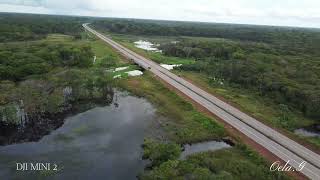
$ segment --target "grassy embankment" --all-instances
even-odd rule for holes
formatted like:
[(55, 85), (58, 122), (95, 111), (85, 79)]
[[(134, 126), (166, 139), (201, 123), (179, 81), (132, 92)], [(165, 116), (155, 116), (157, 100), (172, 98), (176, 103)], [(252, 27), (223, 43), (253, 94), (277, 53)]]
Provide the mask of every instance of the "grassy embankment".
[[(164, 130), (166, 138), (165, 142), (155, 138), (145, 140), (144, 149), (144, 157), (152, 159), (152, 169), (146, 171), (141, 176), (142, 179), (154, 179), (155, 177), (169, 179), (188, 177), (200, 178), (204, 179), (209, 178), (252, 179), (256, 178), (273, 179), (284, 179), (289, 178), (282, 174), (269, 171), (269, 163), (252, 150), (237, 140), (236, 145), (232, 148), (210, 152), (206, 152), (193, 155), (185, 160), (179, 160), (178, 158), (181, 151), (180, 145), (186, 143), (199, 142), (209, 140), (218, 140), (227, 135), (223, 127), (216, 120), (197, 111), (194, 106), (170, 90), (148, 72), (145, 72), (144, 76), (124, 78), (120, 80), (116, 80), (119, 87), (129, 91), (135, 95), (146, 98), (156, 106), (158, 115), (166, 117), (160, 123), (160, 128)], [(92, 45), (96, 54), (107, 52), (111, 49), (99, 41), (93, 41)]]
[[(312, 119), (304, 117), (300, 111), (296, 110), (291, 111), (288, 120), (283, 121), (281, 117), (284, 116), (283, 112), (279, 109), (279, 105), (270, 99), (266, 97), (259, 96), (258, 93), (250, 90), (233, 88), (226, 83), (222, 85), (218, 83), (212, 83), (210, 79), (206, 76), (204, 74), (186, 71), (180, 71), (176, 70), (175, 73), (190, 80), (197, 85), (210, 92), (221, 97), (227, 101), (237, 106), (237, 107), (267, 124), (277, 128), (291, 137), (296, 139), (302, 143), (307, 143), (315, 149), (320, 148), (320, 138), (316, 137), (304, 137), (293, 133), (294, 129), (302, 128), (316, 123), (316, 121)], [(173, 64), (186, 64), (191, 63), (195, 60), (175, 57), (168, 57), (159, 53), (151, 52), (147, 52), (134, 46), (133, 42), (142, 37), (126, 36), (117, 34), (112, 37), (120, 43), (134, 51), (151, 59), (158, 63)], [(143, 37), (153, 42), (159, 42), (158, 38), (150, 37)], [(220, 39), (212, 38), (201, 38), (201, 40), (214, 41), (221, 41)], [(161, 41), (169, 41), (172, 39), (163, 37)], [(192, 39), (195, 37), (183, 37)]]

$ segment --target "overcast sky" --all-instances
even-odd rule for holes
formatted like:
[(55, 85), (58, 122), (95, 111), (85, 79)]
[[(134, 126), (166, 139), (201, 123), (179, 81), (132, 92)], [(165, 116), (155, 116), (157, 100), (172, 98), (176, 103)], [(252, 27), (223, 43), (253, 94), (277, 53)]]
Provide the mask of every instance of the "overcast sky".
[(65, 0), (0, 0), (0, 12), (21, 12), (30, 13), (53, 14), (79, 15), (86, 16), (119, 17), (139, 18), (148, 19), (180, 20), (195, 21), (252, 24), (278, 25), (285, 26), (314, 27), (320, 28), (320, 0), (154, 0)]

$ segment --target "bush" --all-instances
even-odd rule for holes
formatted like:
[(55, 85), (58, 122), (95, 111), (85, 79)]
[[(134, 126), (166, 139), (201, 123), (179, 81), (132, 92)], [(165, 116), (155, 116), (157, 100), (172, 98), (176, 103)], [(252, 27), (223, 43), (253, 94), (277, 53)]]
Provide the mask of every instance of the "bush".
[(76, 67), (85, 68), (89, 67), (93, 65), (93, 53), (91, 47), (75, 44), (56, 43), (46, 42), (35, 42), (28, 46), (24, 46), (23, 43), (18, 45), (0, 46), (0, 80), (14, 80), (16, 81), (24, 79), (26, 76), (44, 74), (50, 71), (56, 67)]
[(144, 154), (143, 157), (151, 160), (152, 162), (152, 166), (157, 166), (169, 160), (174, 160), (178, 159), (182, 150), (182, 149), (180, 146), (180, 145), (173, 143), (159, 143), (149, 139), (145, 139), (143, 146), (144, 150)]

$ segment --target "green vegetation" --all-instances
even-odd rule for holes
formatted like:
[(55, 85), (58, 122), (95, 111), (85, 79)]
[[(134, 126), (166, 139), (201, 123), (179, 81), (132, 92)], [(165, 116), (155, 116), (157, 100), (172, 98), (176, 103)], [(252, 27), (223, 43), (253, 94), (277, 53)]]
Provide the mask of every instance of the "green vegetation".
[(87, 18), (71, 17), (62, 16), (40, 15), (22, 14), (0, 13), (0, 42), (20, 41), (33, 40), (37, 40), (45, 38), (49, 34), (60, 34), (71, 35), (75, 37), (73, 38), (80, 39), (81, 37), (81, 32), (83, 31), (81, 27), (81, 22), (87, 21)]
[(164, 53), (171, 56), (186, 57), (190, 56), (198, 60), (192, 65), (181, 66), (181, 70), (199, 72), (206, 74), (211, 79), (219, 79), (227, 82), (231, 86), (239, 88), (248, 89), (258, 93), (262, 96), (273, 99), (278, 105), (282, 104), (300, 110), (307, 117), (316, 118), (320, 117), (320, 102), (318, 98), (320, 94), (319, 88), (320, 76), (318, 69), (319, 61), (318, 57), (313, 57), (309, 55), (308, 59), (299, 55), (292, 55), (275, 53), (275, 50), (269, 46), (260, 47), (259, 44), (251, 43), (253, 44), (230, 42), (214, 42), (216, 41), (206, 42), (200, 41), (198, 42), (186, 40), (175, 45), (168, 45), (164, 47)]
[[(235, 104), (245, 111), (261, 120), (278, 128), (282, 128), (291, 132), (298, 128), (302, 128), (314, 124), (319, 124), (320, 111), (320, 63), (318, 47), (320, 43), (320, 30), (314, 29), (270, 27), (235, 25), (156, 21), (128, 20), (109, 20), (97, 21), (93, 24), (102, 30), (112, 34), (113, 38), (131, 49), (159, 63), (174, 64), (184, 64), (175, 73), (187, 78), (212, 93), (223, 97), (228, 101)], [(133, 42), (140, 39), (144, 39), (161, 44), (160, 48), (164, 53), (148, 52), (134, 47)], [(319, 144), (319, 138), (298, 137), (317, 145)], [(156, 38), (160, 35), (164, 36), (161, 42)], [(121, 35), (126, 32), (130, 35)], [(165, 27), (168, 31), (164, 32)], [(175, 42), (171, 42), (174, 38)]]
[[(139, 177), (144, 180), (161, 179), (234, 179), (238, 180), (247, 179), (290, 179), (279, 172), (275, 173), (270, 173), (269, 169), (264, 166), (266, 162), (255, 153), (247, 148), (246, 146), (240, 145), (230, 149), (220, 150), (213, 152), (207, 152), (195, 154), (190, 156), (185, 160), (178, 160), (178, 154), (179, 146), (172, 144), (159, 144), (155, 142), (147, 142), (146, 145), (147, 146), (145, 155), (149, 155), (149, 147), (154, 148), (153, 154), (150, 156), (154, 157), (159, 161), (165, 161), (150, 171), (147, 171)], [(151, 146), (150, 143), (154, 143)]]
[[(106, 104), (112, 101), (113, 93), (112, 74), (106, 71), (105, 67), (97, 59), (97, 63), (93, 63), (95, 55), (90, 43), (95, 42), (84, 33), (79, 18), (69, 17), (32, 15), (2, 14), (0, 16), (1, 25), (0, 48), (0, 144), (5, 144), (18, 142), (22, 141), (37, 140), (62, 124), (65, 116), (69, 111), (76, 112), (83, 111), (98, 104)], [(109, 54), (103, 58), (111, 59), (113, 55)], [(3, 34), (6, 39), (2, 39)]]
[[(149, 21), (135, 20), (121, 20), (107, 19), (109, 20), (97, 21), (93, 24), (99, 28), (103, 28), (113, 32), (119, 33), (155, 35), (196, 36), (222, 38), (231, 39), (229, 40), (217, 39), (205, 40), (202, 38), (184, 38), (180, 42), (163, 44), (161, 48), (166, 56), (170, 58), (175, 57), (196, 59), (196, 62), (182, 67), (183, 70), (201, 72), (208, 74), (211, 78), (224, 79), (236, 86), (243, 88), (250, 88), (258, 90), (261, 95), (265, 95), (275, 99), (280, 104), (290, 105), (302, 111), (306, 116), (315, 118), (320, 117), (319, 106), (320, 103), (319, 98), (319, 56), (317, 48), (320, 44), (320, 31), (309, 29), (265, 27), (257, 26), (231, 25), (198, 23)], [(158, 55), (155, 59), (159, 61), (164, 58)]]
[[(115, 39), (118, 39), (122, 45), (126, 46), (126, 47), (139, 53), (140, 54), (150, 58), (156, 62), (158, 63), (169, 64), (192, 64), (196, 61), (190, 58), (184, 58), (168, 56), (163, 56), (162, 54), (158, 53), (151, 52), (145, 51), (141, 49), (136, 48), (132, 42), (133, 41), (128, 42), (123, 39), (117, 38), (117, 36), (116, 35)], [(149, 37), (151, 41), (154, 39)]]
[(87, 68), (92, 65), (93, 57), (93, 53), (90, 47), (76, 42), (68, 41), (71, 43), (67, 43), (62, 40), (60, 41), (48, 41), (44, 40), (40, 41), (17, 43), (10, 43), (0, 44), (0, 80), (11, 80), (16, 81), (21, 80), (31, 75), (39, 75), (44, 74), (49, 72), (53, 69), (57, 67), (74, 67)]
[(95, 64), (96, 66), (100, 66), (106, 68), (111, 68), (115, 67), (120, 66), (127, 63), (116, 53), (116, 52), (109, 47), (103, 42), (93, 37), (93, 35), (88, 34), (85, 38), (91, 40), (87, 43), (89, 43), (91, 48), (95, 55), (97, 59)]
[(156, 166), (160, 165), (165, 162), (169, 160), (175, 160), (179, 158), (181, 151), (182, 151), (180, 146), (178, 144), (172, 143), (158, 143), (154, 141), (151, 139), (146, 139), (144, 143), (144, 154), (143, 158), (146, 158), (151, 160), (152, 162), (152, 166)]
[(299, 53), (303, 54), (307, 53), (312, 54), (319, 55), (318, 47), (320, 46), (320, 33), (319, 29), (306, 29), (300, 28), (278, 27), (266, 26), (244, 25), (225, 24), (211, 23), (189, 22), (163, 21), (129, 19), (114, 19), (110, 18), (106, 19), (95, 20), (93, 24), (96, 27), (103, 30), (107, 30), (114, 33), (119, 33), (128, 35), (135, 35), (142, 36), (140, 35), (159, 36), (176, 36), (180, 37), (184, 36), (221, 38), (244, 41), (245, 42), (251, 41), (252, 42), (266, 43), (271, 44), (276, 50), (283, 51), (290, 54), (294, 54)]
[[(179, 159), (183, 144), (211, 140), (219, 140), (228, 135), (222, 125), (214, 119), (199, 112), (193, 105), (170, 90), (149, 73), (145, 72), (143, 76), (131, 78), (113, 79), (116, 74), (110, 70), (120, 66), (129, 66), (129, 70), (138, 68), (127, 62), (109, 47), (89, 34), (82, 32), (81, 23), (87, 18), (34, 15), (1, 14), (0, 41), (0, 70), (1, 74), (0, 93), (0, 143), (6, 143), (2, 139), (10, 139), (10, 134), (5, 134), (8, 124), (15, 124), (20, 122), (21, 118), (17, 119), (14, 115), (19, 110), (23, 109), (28, 115), (28, 119), (32, 121), (32, 131), (24, 130), (22, 136), (35, 140), (60, 125), (55, 121), (61, 121), (61, 115), (77, 104), (83, 103), (87, 106), (97, 103), (107, 103), (112, 100), (113, 92), (113, 87), (123, 88), (138, 96), (145, 97), (157, 107), (157, 113), (163, 117), (159, 123), (160, 128), (164, 131), (165, 143), (161, 138), (153, 137), (144, 141), (144, 157), (151, 160), (151, 168), (140, 175), (140, 179), (210, 179), (214, 178), (227, 179), (287, 179), (288, 177), (280, 173), (270, 173), (268, 163), (240, 142), (236, 141), (235, 147), (214, 152), (207, 152), (193, 155), (184, 160)], [(194, 65), (203, 60), (195, 58), (197, 53), (193, 53), (187, 57), (179, 54), (171, 55), (164, 49), (170, 57), (152, 53), (146, 53), (158, 62), (167, 63), (182, 63), (186, 67)], [(285, 122), (289, 117), (288, 106), (281, 106), (283, 110), (281, 116)], [(87, 133), (84, 126), (72, 131), (79, 136)], [(56, 141), (68, 141), (75, 137), (67, 137), (61, 134), (56, 137)], [(122, 42), (133, 47), (130, 42)], [(180, 28), (171, 28), (178, 32)], [(3, 119), (10, 120), (3, 124)], [(195, 32), (185, 29), (190, 33)], [(183, 70), (187, 72), (194, 70)], [(196, 33), (203, 33), (203, 30)], [(162, 31), (170, 32), (174, 30)], [(94, 55), (96, 59), (94, 64)], [(191, 35), (187, 33), (183, 35)]]
[(69, 88), (72, 94), (67, 100), (71, 102), (104, 96), (110, 88), (108, 84), (111, 78), (102, 69), (96, 68), (87, 69), (93, 65), (93, 53), (90, 47), (84, 44), (85, 42), (74, 40), (63, 39), (60, 41), (51, 41), (44, 40), (21, 43), (8, 43), (0, 45), (1, 62), (0, 67), (1, 70), (0, 103), (5, 109), (7, 119), (13, 119), (8, 116), (8, 104), (20, 105), (20, 101), (23, 101), (24, 110), (31, 115), (40, 112), (46, 112), (55, 113), (63, 111), (66, 100), (66, 91)]
[(312, 119), (304, 117), (302, 113), (298, 111), (291, 111), (286, 113), (285, 115), (288, 119), (283, 119), (284, 115), (280, 108), (280, 105), (276, 103), (271, 99), (262, 96), (257, 93), (252, 92), (252, 90), (248, 90), (239, 88), (232, 87), (227, 84), (221, 85), (217, 83), (212, 83), (212, 79), (210, 79), (205, 75), (200, 73), (181, 71), (175, 71), (181, 76), (187, 78), (209, 92), (210, 92), (224, 98), (227, 101), (237, 105), (237, 107), (246, 112), (247, 112), (267, 124), (280, 128), (284, 128), (292, 131), (286, 132), (291, 135), (291, 137), (300, 139), (305, 142), (308, 141), (317, 146), (320, 147), (320, 138), (314, 137), (314, 138), (299, 136), (297, 136), (291, 133), (294, 129), (303, 127), (307, 127), (317, 122)]

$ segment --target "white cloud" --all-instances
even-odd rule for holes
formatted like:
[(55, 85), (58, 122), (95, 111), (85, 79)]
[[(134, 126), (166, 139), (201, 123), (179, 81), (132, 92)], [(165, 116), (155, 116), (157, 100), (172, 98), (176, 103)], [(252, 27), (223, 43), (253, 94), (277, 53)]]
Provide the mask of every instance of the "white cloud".
[(41, 13), (59, 14), (116, 17), (123, 17), (153, 19), (181, 20), (219, 22), (223, 22), (249, 24), (265, 24), (274, 25), (295, 26), (320, 27), (320, 1), (316, 0), (280, 0), (276, 1), (264, 0), (255, 1), (257, 0), (196, 0), (198, 1), (190, 0), (177, 1), (169, 0), (112, 0), (74, 0), (70, 1), (66, 0), (0, 0), (0, 11), (7, 12), (18, 12)]
[(22, 6), (40, 6), (42, 4), (43, 0), (0, 0), (0, 3), (3, 4), (19, 5)]
[(55, 14), (55, 12), (54, 11), (43, 7), (37, 6), (30, 6), (16, 5), (4, 4), (0, 4), (0, 11), (3, 12), (14, 12), (31, 13), (49, 14)]

